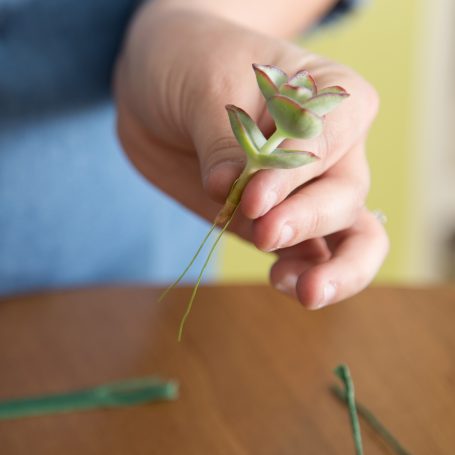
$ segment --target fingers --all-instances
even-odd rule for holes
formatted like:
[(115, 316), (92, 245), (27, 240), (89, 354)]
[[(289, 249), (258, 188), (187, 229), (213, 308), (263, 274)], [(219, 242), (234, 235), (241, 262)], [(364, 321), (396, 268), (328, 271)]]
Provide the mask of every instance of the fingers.
[(363, 289), (371, 282), (383, 261), (388, 250), (388, 238), (382, 225), (374, 215), (365, 209), (361, 213), (353, 226), (348, 229), (327, 238), (326, 246), (331, 250), (331, 255), (327, 260), (327, 250), (321, 249), (321, 255), (309, 255), (302, 251), (302, 246), (298, 246), (288, 250), (273, 266), (271, 272), (271, 282), (278, 289), (298, 298), (303, 305), (310, 309), (317, 309), (343, 300), (357, 293)]
[[(289, 247), (300, 243), (308, 239), (322, 237), (347, 228), (352, 225), (364, 203), (369, 185), (369, 173), (362, 146), (358, 146), (347, 155), (335, 166), (318, 179), (305, 185), (271, 210), (264, 216), (255, 221), (253, 227), (253, 240), (257, 247), (263, 250), (268, 251)], [(245, 204), (251, 203), (251, 193), (246, 192), (242, 201), (242, 210)], [(277, 187), (272, 185), (271, 189), (267, 186), (263, 193), (274, 191)], [(283, 197), (284, 193), (278, 193), (277, 198)]]
[[(277, 204), (297, 187), (320, 175), (332, 166), (354, 146), (362, 141), (375, 115), (378, 105), (378, 98), (373, 88), (352, 70), (308, 53), (297, 47), (290, 44), (273, 40), (258, 48), (256, 35), (250, 33), (242, 39), (251, 45), (251, 52), (246, 59), (228, 45), (224, 55), (234, 55), (228, 74), (225, 70), (225, 60), (217, 54), (211, 55), (206, 64), (210, 68), (204, 78), (203, 90), (195, 91), (198, 98), (190, 103), (192, 109), (187, 109), (186, 124), (199, 158), (204, 186), (211, 197), (220, 201), (225, 197), (232, 181), (228, 181), (227, 175), (235, 178), (245, 161), (244, 153), (235, 142), (224, 107), (228, 102), (242, 107), (258, 123), (266, 137), (273, 131), (274, 127), (256, 83), (251, 66), (252, 61), (264, 61), (281, 66), (290, 76), (304, 67), (312, 73), (319, 88), (336, 85), (341, 85), (352, 95), (339, 106), (324, 117), (324, 131), (319, 137), (309, 140), (297, 140), (287, 141), (285, 147), (314, 152), (321, 159), (316, 163), (296, 170), (266, 172), (263, 179), (274, 182), (278, 195)], [(253, 219), (265, 213), (273, 203), (273, 199), (269, 197), (251, 207), (245, 206), (247, 216)], [(264, 181), (258, 188), (267, 186)]]
[[(301, 185), (319, 176), (335, 164), (358, 144), (363, 143), (369, 127), (377, 112), (379, 101), (374, 88), (359, 76), (349, 69), (314, 56), (305, 65), (314, 76), (319, 87), (323, 87), (339, 84), (347, 89), (352, 95), (333, 111), (324, 117), (324, 127), (323, 134), (311, 140), (289, 140), (284, 143), (285, 148), (310, 151), (320, 158), (313, 164), (290, 170), (270, 170), (259, 173), (249, 184), (244, 195), (244, 202), (242, 208), (247, 217), (255, 219), (267, 213), (271, 208), (280, 203), (293, 191)], [(262, 124), (267, 124), (268, 112), (264, 112)]]
[(294, 194), (273, 210), (265, 217), (257, 221), (254, 226), (253, 235), (256, 246), (265, 251), (271, 251), (292, 246), (308, 239), (327, 235), (347, 228), (354, 222), (364, 198), (364, 193), (357, 195), (354, 187), (347, 180), (340, 178), (326, 178), (313, 183)]
[(319, 156), (330, 161), (332, 154), (337, 153), (342, 154), (353, 147), (367, 132), (379, 109), (379, 97), (374, 87), (351, 69), (337, 63), (323, 59), (317, 56), (313, 56), (308, 63), (306, 68), (314, 78), (319, 90), (329, 86), (340, 85), (350, 94), (349, 98), (345, 99), (341, 105), (324, 117), (324, 134), (308, 142), (309, 150), (316, 150)]
[(305, 183), (322, 174), (322, 163), (316, 162), (301, 167), (297, 169), (273, 169), (261, 171), (253, 177), (246, 188), (242, 197), (242, 212), (249, 218), (254, 220), (263, 216), (286, 199), (294, 190)]

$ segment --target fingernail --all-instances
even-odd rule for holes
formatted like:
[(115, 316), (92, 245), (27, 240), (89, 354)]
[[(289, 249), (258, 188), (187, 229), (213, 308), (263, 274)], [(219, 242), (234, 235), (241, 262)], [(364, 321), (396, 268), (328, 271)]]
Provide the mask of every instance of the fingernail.
[(274, 190), (269, 190), (265, 195), (264, 197), (263, 208), (261, 212), (260, 212), (258, 216), (260, 217), (265, 215), (269, 210), (273, 208), (276, 203), (277, 199), (277, 194)]
[(294, 294), (294, 290), (296, 286), (297, 280), (297, 276), (293, 274), (288, 274), (283, 277), (277, 284), (276, 282), (275, 288), (280, 291), (283, 292), (290, 294)]
[(294, 229), (288, 224), (284, 224), (281, 230), (278, 242), (272, 247), (263, 251), (268, 252), (272, 252), (280, 248), (286, 247), (289, 241), (294, 237), (295, 233)]
[(332, 302), (336, 294), (336, 285), (332, 282), (328, 281), (330, 282), (326, 283), (323, 289), (323, 292), (321, 300), (315, 308), (319, 309), (327, 305)]
[(281, 248), (287, 246), (288, 242), (293, 238), (295, 233), (293, 228), (288, 224), (286, 224), (282, 227), (280, 235), (276, 248)]
[[(241, 169), (244, 164), (243, 160), (237, 160), (231, 159), (233, 160), (225, 160), (217, 163), (210, 168), (208, 170), (203, 177), (204, 185), (211, 178), (212, 174), (217, 173), (225, 174), (236, 173), (240, 169)], [(219, 179), (219, 174), (215, 176)]]

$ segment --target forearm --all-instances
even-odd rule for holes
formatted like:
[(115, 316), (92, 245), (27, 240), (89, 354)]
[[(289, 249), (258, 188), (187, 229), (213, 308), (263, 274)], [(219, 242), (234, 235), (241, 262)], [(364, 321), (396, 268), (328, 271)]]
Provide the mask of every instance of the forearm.
[(154, 0), (154, 7), (160, 9), (181, 9), (199, 11), (222, 17), (238, 24), (272, 36), (284, 38), (289, 38), (307, 28), (316, 22), (328, 12), (336, 2), (335, 0), (248, 0)]

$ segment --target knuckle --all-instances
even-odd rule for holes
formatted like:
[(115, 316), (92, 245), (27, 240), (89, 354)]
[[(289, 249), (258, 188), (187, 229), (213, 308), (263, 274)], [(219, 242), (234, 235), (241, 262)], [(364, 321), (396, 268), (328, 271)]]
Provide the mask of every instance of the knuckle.
[(328, 166), (328, 159), (330, 155), (330, 151), (334, 149), (334, 144), (336, 144), (336, 135), (328, 128), (320, 137), (318, 148), (318, 156), (322, 164), (323, 162), (325, 166)]
[(390, 239), (382, 223), (380, 226), (379, 239), (382, 244), (383, 257), (385, 257), (388, 253), (390, 249)]
[[(198, 102), (207, 103), (214, 105), (224, 104), (225, 100), (229, 99), (231, 94), (235, 91), (235, 82), (229, 72), (223, 71), (217, 71), (215, 70), (208, 72), (204, 78), (204, 83), (199, 86), (200, 90), (197, 97), (196, 96)], [(210, 61), (206, 63), (208, 68), (215, 68), (220, 65), (218, 61), (211, 63)]]
[(357, 215), (358, 211), (364, 207), (369, 191), (369, 178), (364, 180), (360, 180), (353, 184), (352, 189), (352, 207)]
[(309, 215), (305, 222), (305, 226), (306, 238), (311, 238), (318, 237), (321, 231), (322, 227), (326, 224), (328, 216), (323, 210), (318, 209), (311, 211)]
[(349, 228), (355, 224), (363, 210), (364, 210), (368, 194), (368, 186), (362, 181), (357, 181), (356, 183), (351, 182), (345, 194), (346, 197), (344, 207), (342, 212), (338, 214), (340, 219), (344, 220), (343, 225), (339, 228)]
[(218, 163), (222, 161), (232, 160), (233, 158), (240, 160), (243, 155), (239, 152), (239, 148), (238, 144), (236, 140), (233, 136), (219, 136), (211, 141), (208, 146), (208, 151), (207, 162), (209, 166), (213, 166)]
[(204, 159), (204, 169), (203, 170), (204, 174), (208, 175), (212, 169), (216, 168), (220, 163), (228, 163), (238, 165), (239, 169), (245, 165), (246, 160), (243, 154), (239, 149), (238, 145), (234, 137), (222, 136), (224, 137), (219, 137), (210, 142), (207, 149), (208, 152)]
[(380, 97), (378, 92), (376, 88), (372, 84), (367, 81), (363, 79), (362, 90), (363, 88), (363, 98), (365, 107), (365, 111), (367, 114), (371, 122), (375, 118), (378, 112), (380, 104)]
[(202, 162), (203, 187), (207, 194), (213, 199), (221, 202), (226, 198), (230, 187), (236, 177), (241, 171), (245, 164), (245, 159), (242, 153), (239, 151), (237, 143), (233, 137), (219, 137), (208, 145), (208, 153)]

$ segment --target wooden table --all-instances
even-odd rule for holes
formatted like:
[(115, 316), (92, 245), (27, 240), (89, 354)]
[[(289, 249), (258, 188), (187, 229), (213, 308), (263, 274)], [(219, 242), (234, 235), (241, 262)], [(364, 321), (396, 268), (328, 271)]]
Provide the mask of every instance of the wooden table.
[[(354, 454), (346, 408), (327, 391), (330, 384), (337, 381), (331, 370), (342, 361), (350, 365), (359, 399), (377, 415), (413, 454), (436, 455), (455, 455), (455, 288), (449, 287), (419, 290), (372, 288), (345, 303), (317, 312), (306, 311), (296, 303), (265, 286), (203, 287), (190, 316), (182, 344), (176, 343), (176, 332), (190, 290), (183, 288), (173, 292), (163, 304), (156, 304), (158, 289), (144, 288), (95, 289), (46, 294), (0, 300), (0, 398), (63, 391), (131, 377), (154, 374), (179, 380), (181, 397), (176, 401), (114, 410), (90, 411), (0, 422), (0, 454), (155, 455), (219, 455), (299, 455)], [(368, 426), (362, 425), (366, 455), (392, 453)]]

